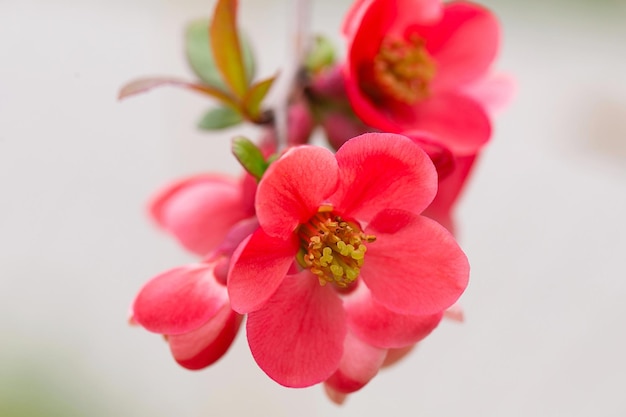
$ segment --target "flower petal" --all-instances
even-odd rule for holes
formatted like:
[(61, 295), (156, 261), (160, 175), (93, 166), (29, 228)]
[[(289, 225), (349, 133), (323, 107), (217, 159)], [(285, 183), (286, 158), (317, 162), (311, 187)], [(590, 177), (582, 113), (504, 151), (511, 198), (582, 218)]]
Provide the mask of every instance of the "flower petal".
[(346, 400), (348, 395), (340, 392), (331, 387), (329, 384), (325, 383), (323, 385), (325, 393), (330, 400), (337, 405), (342, 405)]
[(336, 209), (345, 215), (349, 215), (359, 220), (367, 221), (384, 208), (395, 208), (420, 213), (432, 200), (436, 192), (437, 182), (437, 174), (432, 162), (428, 156), (420, 147), (405, 136), (386, 133), (368, 133), (349, 140), (337, 152), (336, 156), (340, 171), (340, 186), (331, 199)]
[(344, 299), (344, 306), (347, 312), (349, 329), (358, 337), (367, 343), (382, 348), (400, 348), (415, 344), (427, 336), (435, 329), (442, 319), (443, 312), (427, 315), (412, 315), (395, 313), (387, 309), (372, 299), (370, 292), (365, 285), (360, 285), (357, 289)]
[(510, 75), (499, 73), (497, 74), (491, 74), (481, 78), (470, 84), (463, 86), (462, 91), (467, 95), (471, 97), (478, 102), (492, 115), (504, 109), (514, 97), (516, 89), (516, 80)]
[(411, 345), (401, 348), (389, 349), (386, 357), (384, 362), (382, 366), (383, 368), (391, 366), (395, 364), (404, 358), (416, 348), (417, 344)]
[(445, 5), (442, 19), (435, 25), (417, 29), (417, 33), (426, 40), (426, 47), (437, 63), (438, 72), (432, 82), (431, 87), (434, 92), (458, 87), (463, 84), (477, 79), (486, 73), (495, 58), (499, 48), (500, 34), (499, 24), (495, 16), (487, 9), (479, 5), (467, 2), (456, 2)]
[(491, 135), (491, 123), (485, 110), (479, 103), (468, 97), (456, 92), (444, 92), (432, 96), (428, 99), (412, 106), (401, 103), (389, 104), (394, 108), (390, 113), (398, 127), (403, 127), (409, 136), (413, 130), (426, 131), (432, 134), (456, 155), (466, 155), (476, 153), (489, 139)]
[(452, 215), (452, 211), (464, 187), (476, 159), (476, 155), (455, 158), (455, 167), (454, 171), (444, 178), (439, 181), (439, 188), (436, 197), (427, 209), (422, 214), (438, 222), (454, 234), (455, 230)]
[(253, 215), (252, 207), (247, 207), (243, 204), (242, 187), (237, 181), (226, 177), (214, 175), (198, 175), (177, 182), (162, 190), (150, 204), (150, 213), (158, 224), (176, 237), (185, 248), (199, 255), (204, 255), (220, 244), (232, 226), (241, 220)]
[(312, 146), (300, 146), (289, 150), (277, 161), (272, 164), (266, 172), (259, 184), (256, 197), (256, 212), (261, 226), (268, 235), (285, 239), (295, 230), (298, 225), (307, 221), (316, 213), (320, 205), (336, 189), (338, 172), (337, 164), (333, 154), (326, 149)]
[(459, 298), (467, 285), (469, 274), (469, 265), (466, 257), (451, 234), (443, 227), (431, 219), (408, 212), (397, 210), (385, 210), (378, 214), (365, 230), (366, 234), (376, 235), (376, 241), (368, 245), (363, 265), (361, 269), (361, 277), (370, 290), (373, 299), (391, 311), (402, 314), (421, 315), (437, 314), (449, 307)]
[(257, 310), (268, 300), (280, 285), (294, 261), (298, 248), (298, 244), (295, 235), (291, 236), (287, 240), (279, 239), (269, 236), (260, 228), (242, 242), (233, 255), (228, 278), (228, 292), (233, 310), (243, 314)]
[(179, 335), (168, 336), (168, 341), (172, 354), (177, 362), (182, 366), (188, 369), (195, 370), (204, 368), (212, 364), (222, 357), (230, 347), (238, 331), (243, 317), (231, 310), (230, 305), (225, 304), (219, 312), (205, 324), (196, 330)]
[(367, 384), (378, 372), (384, 361), (387, 353), (386, 349), (374, 347), (348, 332), (344, 342), (344, 352), (339, 367), (335, 373), (324, 382), (335, 390), (342, 393), (349, 393), (357, 391)]
[(152, 332), (171, 335), (186, 333), (200, 327), (215, 315), (228, 301), (226, 288), (217, 282), (213, 274), (214, 264), (202, 264), (175, 268), (159, 275), (148, 282), (140, 291), (133, 304), (133, 320)]
[(257, 363), (270, 377), (280, 384), (289, 387), (305, 387), (324, 381), (338, 368), (343, 352), (343, 343), (346, 333), (345, 313), (340, 299), (330, 285), (322, 287), (310, 272), (304, 271), (299, 274), (287, 277), (277, 291), (262, 309), (249, 314), (247, 324), (248, 340), (252, 354)]

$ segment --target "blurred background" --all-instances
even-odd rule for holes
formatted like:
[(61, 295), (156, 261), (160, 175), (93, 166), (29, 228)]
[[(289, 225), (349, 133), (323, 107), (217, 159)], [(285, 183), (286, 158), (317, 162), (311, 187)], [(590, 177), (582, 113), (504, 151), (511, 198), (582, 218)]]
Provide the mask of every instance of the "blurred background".
[[(497, 117), (494, 140), (484, 153), (457, 212), (461, 242), (472, 263), (471, 284), (462, 299), (466, 323), (445, 322), (401, 365), (381, 372), (366, 388), (350, 397), (342, 408), (330, 404), (320, 387), (298, 390), (282, 388), (265, 376), (253, 362), (242, 331), (230, 352), (212, 368), (190, 373), (175, 364), (162, 338), (126, 324), (129, 305), (140, 286), (158, 272), (193, 260), (174, 241), (157, 230), (145, 216), (145, 202), (159, 187), (180, 176), (207, 171), (239, 172), (227, 140), (240, 130), (236, 128), (216, 135), (198, 131), (195, 122), (213, 103), (186, 91), (166, 88), (119, 103), (115, 98), (120, 87), (130, 79), (151, 74), (193, 78), (184, 58), (183, 35), (186, 22), (210, 15), (213, 0), (0, 0), (0, 417), (144, 416), (155, 417), (250, 416), (556, 416), (626, 416), (626, 267), (626, 1), (481, 0), (501, 18), (504, 44), (496, 68), (515, 75), (519, 92), (509, 108)], [(240, 0), (240, 23), (254, 39), (261, 75), (271, 75), (287, 58), (290, 0)], [(339, 48), (343, 48), (339, 27), (350, 0), (318, 0), (314, 2), (312, 28), (333, 38)]]

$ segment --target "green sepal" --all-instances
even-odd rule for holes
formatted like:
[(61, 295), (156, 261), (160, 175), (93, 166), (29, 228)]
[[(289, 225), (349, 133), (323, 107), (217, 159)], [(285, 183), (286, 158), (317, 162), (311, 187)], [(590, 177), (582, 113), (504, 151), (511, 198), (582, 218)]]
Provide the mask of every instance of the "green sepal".
[(251, 141), (244, 137), (240, 136), (234, 138), (232, 141), (232, 152), (245, 170), (258, 180), (260, 180), (267, 169), (269, 165), (259, 148)]

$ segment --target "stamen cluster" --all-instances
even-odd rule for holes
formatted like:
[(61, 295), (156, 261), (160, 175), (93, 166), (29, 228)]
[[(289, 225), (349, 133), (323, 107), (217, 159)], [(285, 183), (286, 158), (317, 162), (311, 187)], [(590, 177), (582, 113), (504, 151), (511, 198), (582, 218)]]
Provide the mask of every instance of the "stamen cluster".
[(358, 277), (367, 249), (365, 243), (375, 242), (375, 236), (364, 234), (358, 224), (343, 219), (332, 211), (332, 206), (323, 206), (314, 217), (300, 227), (298, 231), (302, 246), (297, 258), (301, 266), (308, 269), (318, 277), (320, 285), (325, 286), (329, 281), (341, 288), (345, 288)]
[(390, 96), (397, 100), (408, 104), (412, 104), (419, 100), (427, 98), (429, 94), (429, 84), (435, 75), (436, 70), (434, 61), (426, 50), (423, 39), (412, 35), (408, 40), (398, 39), (394, 37), (385, 37), (374, 60), (374, 78), (379, 86)]

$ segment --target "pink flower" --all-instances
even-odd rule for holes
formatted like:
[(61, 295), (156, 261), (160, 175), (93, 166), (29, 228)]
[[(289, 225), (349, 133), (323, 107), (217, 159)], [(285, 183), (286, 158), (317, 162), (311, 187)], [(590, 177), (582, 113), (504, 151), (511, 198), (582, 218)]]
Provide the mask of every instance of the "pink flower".
[[(349, 364), (364, 344), (380, 350), (411, 345), (424, 337), (426, 328), (440, 319), (442, 312), (456, 301), (466, 287), (469, 271), (467, 259), (450, 233), (437, 223), (418, 214), (427, 207), (436, 193), (437, 174), (428, 156), (408, 138), (393, 134), (369, 133), (350, 140), (334, 155), (326, 149), (307, 146), (292, 148), (270, 167), (259, 184), (255, 206), (260, 228), (244, 241), (234, 253), (228, 278), (228, 288), (232, 308), (242, 314), (248, 313), (247, 332), (250, 349), (259, 366), (273, 379), (285, 386), (302, 387), (322, 382), (340, 371), (338, 386), (347, 391), (368, 381), (369, 375), (356, 375), (365, 367)], [(377, 369), (378, 356), (373, 354), (367, 369)]]
[[(381, 130), (407, 134), (417, 131), (431, 132), (456, 155), (474, 154), (490, 138), (491, 126), (486, 106), (498, 100), (497, 83), (485, 83), (499, 46), (499, 26), (494, 16), (486, 9), (473, 3), (461, 1), (444, 4), (439, 0), (359, 0), (354, 3), (344, 22), (344, 32), (348, 41), (348, 55), (344, 70), (348, 97), (355, 112), (365, 123)], [(491, 94), (483, 100), (476, 99), (482, 94)]]
[(150, 204), (150, 213), (153, 219), (164, 229), (176, 237), (183, 247), (196, 254), (202, 256), (217, 248), (224, 240), (233, 227), (243, 220), (254, 216), (254, 196), (256, 185), (253, 179), (247, 175), (240, 180), (236, 180), (226, 176), (211, 174), (203, 174), (190, 177), (177, 181), (161, 190)]
[(148, 330), (165, 336), (175, 360), (183, 367), (194, 370), (209, 366), (223, 356), (230, 346), (239, 328), (242, 317), (231, 309), (224, 280), (218, 279), (224, 276), (223, 270), (227, 267), (228, 258), (221, 257), (214, 261), (198, 265), (178, 267), (157, 276), (144, 285), (133, 303), (131, 320)]

